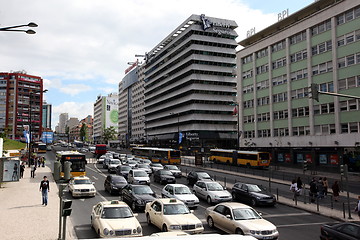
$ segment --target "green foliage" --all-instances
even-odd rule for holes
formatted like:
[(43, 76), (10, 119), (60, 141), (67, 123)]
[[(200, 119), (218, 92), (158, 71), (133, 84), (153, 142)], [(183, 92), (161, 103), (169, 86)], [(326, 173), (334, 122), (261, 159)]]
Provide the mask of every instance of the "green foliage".
[(115, 140), (117, 136), (117, 133), (114, 127), (112, 125), (111, 127), (104, 129), (103, 138), (104, 142), (106, 143), (110, 140)]
[(80, 139), (85, 142), (89, 141), (88, 140), (87, 131), (88, 128), (86, 124), (84, 123), (83, 123), (80, 130)]
[(4, 139), (4, 150), (11, 150), (24, 149), (26, 147), (26, 143), (23, 143), (21, 142), (8, 139)]

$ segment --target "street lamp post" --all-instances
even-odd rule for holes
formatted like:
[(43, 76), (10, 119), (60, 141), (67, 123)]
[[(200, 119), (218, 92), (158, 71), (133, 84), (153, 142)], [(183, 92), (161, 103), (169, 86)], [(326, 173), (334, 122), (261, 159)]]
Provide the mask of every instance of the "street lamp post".
[(20, 32), (24, 32), (28, 34), (35, 34), (36, 32), (34, 30), (30, 29), (25, 30), (23, 29), (16, 29), (14, 28), (29, 27), (37, 27), (39, 26), (35, 23), (31, 22), (30, 23), (23, 25), (19, 25), (7, 27), (0, 28), (0, 31), (9, 31)]

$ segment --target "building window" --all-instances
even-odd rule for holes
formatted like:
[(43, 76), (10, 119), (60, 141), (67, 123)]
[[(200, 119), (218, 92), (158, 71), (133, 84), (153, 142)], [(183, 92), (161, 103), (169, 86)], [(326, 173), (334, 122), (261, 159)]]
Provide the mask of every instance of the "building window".
[(245, 86), (244, 85), (243, 90), (244, 95), (246, 93), (250, 93), (254, 91), (254, 89), (253, 84)]
[(305, 88), (293, 90), (291, 92), (291, 98), (294, 99), (298, 99), (303, 98), (308, 96), (308, 87)]
[(342, 68), (350, 66), (355, 64), (359, 64), (360, 62), (360, 53), (354, 53), (356, 54), (352, 54), (345, 57), (341, 58), (338, 59), (338, 68)]
[(275, 69), (280, 68), (286, 66), (286, 58), (282, 58), (277, 60), (273, 62), (272, 63), (272, 69)]
[(276, 52), (285, 48), (286, 44), (286, 42), (287, 41), (283, 40), (279, 42), (274, 44), (271, 46), (271, 50), (272, 52)]
[(318, 65), (312, 66), (312, 72), (313, 76), (328, 72), (332, 72), (333, 67), (332, 65), (332, 61), (328, 61), (330, 62), (326, 62)]
[(357, 7), (348, 11), (337, 16), (337, 24), (340, 25), (353, 20), (353, 19), (358, 18), (360, 17), (360, 6)]
[(328, 104), (314, 105), (314, 115), (334, 113), (335, 109), (334, 107), (334, 103), (326, 103)]
[(258, 82), (256, 85), (257, 90), (265, 89), (269, 87), (269, 80), (263, 80), (265, 81)]
[(249, 101), (244, 101), (244, 108), (250, 108), (254, 107), (254, 100), (247, 100)]
[(256, 67), (256, 74), (258, 75), (263, 73), (268, 72), (269, 69), (268, 64), (263, 65), (258, 67)]
[(299, 70), (298, 71), (292, 72), (290, 74), (291, 81), (294, 81), (302, 79), (307, 78), (308, 75), (307, 68)]
[(274, 103), (279, 102), (287, 101), (287, 93), (285, 92), (281, 93), (275, 94), (273, 96), (273, 101)]
[(270, 120), (270, 112), (265, 113), (257, 114), (257, 121), (260, 122), (265, 122)]
[(251, 78), (253, 75), (253, 71), (251, 70), (249, 70), (242, 73), (242, 78), (244, 79)]
[(351, 89), (355, 87), (360, 87), (360, 75), (356, 76), (355, 76), (343, 79), (338, 80), (339, 90), (339, 91), (347, 89)]
[(244, 116), (243, 119), (244, 123), (250, 123), (254, 122), (255, 118), (254, 119), (254, 115), (250, 115), (248, 116)]
[(313, 27), (311, 29), (312, 36), (316, 35), (329, 30), (331, 29), (331, 19), (328, 20), (323, 22), (317, 25), (316, 25)]
[(275, 111), (273, 114), (273, 116), (274, 120), (287, 119), (288, 117), (288, 110), (283, 110), (279, 111)]
[(291, 55), (290, 54), (290, 59), (291, 63), (297, 62), (303, 60), (307, 58), (307, 51), (306, 49), (301, 51), (300, 51)]
[(258, 59), (263, 57), (268, 56), (268, 49), (266, 48), (263, 49), (255, 53), (256, 54), (256, 58)]
[(270, 129), (264, 129), (262, 130), (258, 130), (258, 137), (270, 137), (271, 136), (271, 132)]
[(309, 116), (309, 107), (299, 107), (301, 108), (296, 108), (291, 110), (292, 112), (292, 116), (293, 118), (300, 117)]
[(257, 101), (257, 106), (268, 105), (270, 102), (269, 96), (265, 96), (267, 97), (258, 98)]
[(310, 135), (310, 127), (308, 126), (300, 126), (298, 127), (293, 127), (293, 136), (297, 136)]
[(247, 56), (243, 58), (242, 59), (242, 63), (245, 64), (253, 61), (252, 56), (252, 54)]
[(303, 31), (299, 33), (290, 37), (290, 45), (292, 45), (306, 40), (306, 31)]
[(251, 131), (244, 131), (244, 138), (254, 138), (255, 136), (255, 131), (253, 130)]
[(287, 136), (289, 136), (289, 132), (288, 128), (276, 128), (278, 129), (274, 129), (274, 137)]
[(272, 78), (272, 85), (274, 86), (281, 85), (287, 83), (287, 75), (286, 74), (276, 77)]
[(333, 50), (332, 49), (332, 44), (331, 40), (324, 42), (312, 47), (312, 54), (313, 56), (319, 54), (329, 51)]

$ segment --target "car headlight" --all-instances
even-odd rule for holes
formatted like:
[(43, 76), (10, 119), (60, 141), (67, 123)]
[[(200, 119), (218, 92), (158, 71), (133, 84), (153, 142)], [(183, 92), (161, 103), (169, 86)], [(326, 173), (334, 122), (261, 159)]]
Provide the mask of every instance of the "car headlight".
[(195, 226), (195, 228), (202, 228), (203, 227), (202, 223), (197, 223)]
[(90, 191), (95, 191), (95, 188), (91, 188)]
[(104, 235), (107, 235), (105, 236), (109, 235), (110, 232), (106, 227), (103, 231)]
[(139, 199), (137, 201), (138, 204), (143, 204), (145, 202), (143, 200)]
[(262, 198), (258, 196), (255, 198), (259, 200)]
[(181, 230), (181, 226), (179, 225), (170, 225), (170, 229), (173, 230)]
[(142, 230), (141, 226), (138, 226), (136, 230), (137, 233), (141, 233), (142, 231)]
[(119, 189), (117, 187), (113, 185), (112, 188), (115, 189)]
[(74, 189), (74, 192), (80, 192), (82, 190), (78, 189)]
[(109, 233), (110, 235), (114, 235), (115, 232), (112, 230), (110, 230)]

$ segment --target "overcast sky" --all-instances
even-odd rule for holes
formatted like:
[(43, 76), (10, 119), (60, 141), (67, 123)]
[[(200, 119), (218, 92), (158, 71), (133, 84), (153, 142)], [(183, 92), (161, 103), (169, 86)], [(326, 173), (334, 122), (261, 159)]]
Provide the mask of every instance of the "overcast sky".
[(128, 67), (127, 63), (136, 60), (135, 54), (142, 54), (149, 51), (169, 34), (192, 14), (203, 14), (213, 17), (235, 20), (239, 26), (236, 30), (239, 36), (238, 41), (245, 39), (247, 30), (255, 27), (256, 32), (276, 22), (278, 13), (288, 8), (291, 15), (315, 0), (300, 0), (294, 1), (280, 0), (130, 0), (0, 0), (0, 27), (19, 25), (34, 22), (39, 25), (35, 30), (37, 34), (33, 35), (17, 32), (0, 32), (0, 72), (25, 70), (28, 74), (42, 77), (47, 91), (45, 99), (53, 105), (53, 128), (57, 125), (59, 113), (68, 112), (70, 117), (76, 117), (80, 120), (88, 115), (93, 115), (93, 105), (98, 95), (106, 95), (112, 92), (117, 92), (118, 84), (124, 76), (124, 70)]

